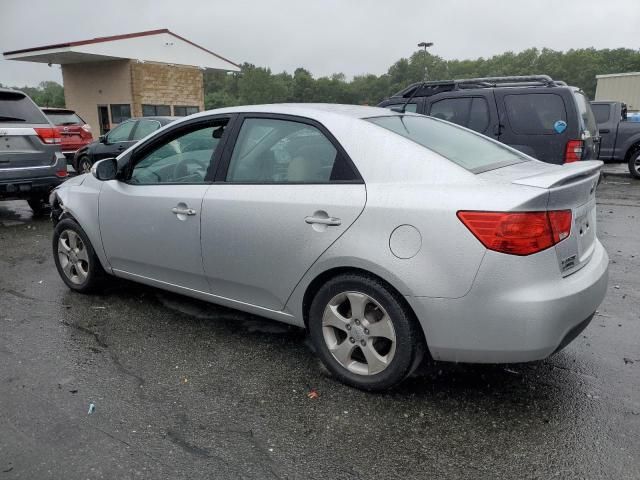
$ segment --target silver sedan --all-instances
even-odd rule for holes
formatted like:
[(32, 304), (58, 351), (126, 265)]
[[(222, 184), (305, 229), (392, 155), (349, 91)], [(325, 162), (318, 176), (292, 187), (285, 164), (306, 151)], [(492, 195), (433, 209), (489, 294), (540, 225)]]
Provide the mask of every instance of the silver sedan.
[(51, 197), (54, 218), (53, 255), (62, 280), (76, 292), (95, 291), (109, 276), (125, 278), (306, 328), (324, 365), (341, 381), (368, 390), (388, 389), (406, 378), (425, 356), (441, 361), (495, 363), (542, 360), (565, 346), (586, 327), (604, 296), (607, 285), (608, 256), (596, 235), (595, 195), (602, 163), (589, 160), (560, 166), (543, 163), (467, 129), (433, 118), (376, 108), (334, 105), (293, 104), (226, 108), (194, 115), (160, 129), (117, 157), (95, 163), (92, 173), (73, 178), (55, 190)]

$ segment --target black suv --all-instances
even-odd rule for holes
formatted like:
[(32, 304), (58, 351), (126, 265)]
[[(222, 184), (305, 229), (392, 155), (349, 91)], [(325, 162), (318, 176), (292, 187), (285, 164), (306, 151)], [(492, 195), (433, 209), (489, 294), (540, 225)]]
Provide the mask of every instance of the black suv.
[(56, 128), (30, 98), (22, 92), (11, 89), (0, 88), (0, 199), (26, 199), (36, 214), (45, 213), (50, 190), (64, 181), (67, 176), (66, 160), (61, 151), (61, 136)]
[(415, 83), (377, 105), (398, 110), (408, 101), (406, 111), (428, 115), (461, 125), (504, 143), (542, 161), (558, 164), (580, 160), (598, 159), (599, 135), (596, 122), (588, 100), (583, 92), (560, 81), (556, 81), (545, 75), (521, 77), (495, 77)]

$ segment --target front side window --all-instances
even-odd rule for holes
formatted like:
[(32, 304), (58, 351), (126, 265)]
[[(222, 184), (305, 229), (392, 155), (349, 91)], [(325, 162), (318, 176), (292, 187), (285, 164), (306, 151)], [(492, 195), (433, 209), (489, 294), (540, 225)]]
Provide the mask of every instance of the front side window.
[(153, 116), (171, 116), (171, 110), (169, 105), (156, 105), (142, 104), (142, 113), (144, 117)]
[(134, 121), (126, 121), (115, 128), (109, 132), (107, 138), (109, 143), (113, 143), (124, 142), (129, 141), (131, 133), (135, 123)]
[(123, 122), (131, 118), (131, 109), (129, 104), (110, 104), (111, 114), (111, 119), (113, 124), (118, 124)]
[(368, 121), (413, 141), (429, 149), (466, 169), (476, 173), (528, 160), (524, 156), (507, 148), (498, 142), (492, 141), (481, 135), (429, 117), (421, 116), (408, 116), (398, 115), (392, 116), (368, 118)]
[(563, 98), (559, 95), (551, 93), (533, 93), (529, 94), (515, 94), (505, 95), (504, 100), (508, 119), (514, 134), (535, 135), (556, 134), (554, 127), (558, 121), (567, 122), (567, 115)]
[(175, 117), (176, 116), (186, 116), (194, 114), (199, 112), (199, 107), (195, 106), (174, 106), (173, 108)]
[(199, 184), (206, 183), (205, 179), (215, 151), (219, 143), (227, 123), (226, 119), (202, 125), (169, 135), (166, 140), (153, 147), (136, 160), (129, 182), (133, 184), (154, 184), (177, 183)]
[(132, 140), (136, 141), (141, 139), (145, 137), (160, 128), (160, 122), (153, 120), (143, 120), (138, 121)]
[(311, 125), (294, 121), (258, 118), (244, 120), (232, 154), (226, 179), (229, 182), (266, 183), (326, 183), (332, 181), (347, 181), (356, 179), (356, 175), (343, 157), (327, 137), (317, 128)]

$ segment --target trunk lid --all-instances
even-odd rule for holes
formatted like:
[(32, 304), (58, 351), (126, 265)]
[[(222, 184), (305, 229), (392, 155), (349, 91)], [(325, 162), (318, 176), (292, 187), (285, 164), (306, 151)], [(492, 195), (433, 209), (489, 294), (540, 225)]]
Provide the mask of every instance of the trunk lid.
[[(10, 124), (0, 124), (0, 170), (22, 168), (47, 166), (51, 165), (56, 161), (55, 152), (60, 150), (60, 145), (47, 145), (43, 143), (37, 135), (33, 127), (27, 127)], [(51, 125), (41, 125), (40, 128), (52, 128)]]
[(563, 276), (567, 276), (575, 272), (588, 263), (594, 251), (596, 240), (596, 193), (602, 161), (584, 161), (566, 164), (560, 166), (534, 161), (513, 165), (482, 174), (483, 178), (494, 181), (544, 189), (548, 192), (547, 210), (572, 210), (572, 225), (571, 234), (554, 247), (558, 257), (559, 266)]

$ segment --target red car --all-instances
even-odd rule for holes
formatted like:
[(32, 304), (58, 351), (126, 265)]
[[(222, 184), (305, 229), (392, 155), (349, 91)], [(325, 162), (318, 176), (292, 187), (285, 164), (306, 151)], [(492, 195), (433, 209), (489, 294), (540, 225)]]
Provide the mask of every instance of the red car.
[(43, 112), (56, 127), (60, 134), (62, 140), (61, 145), (62, 152), (69, 160), (73, 159), (74, 153), (79, 149), (93, 141), (91, 127), (77, 114), (71, 110), (59, 108), (42, 108)]

